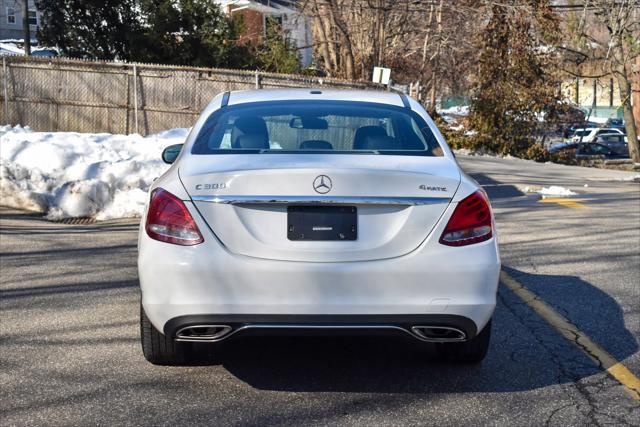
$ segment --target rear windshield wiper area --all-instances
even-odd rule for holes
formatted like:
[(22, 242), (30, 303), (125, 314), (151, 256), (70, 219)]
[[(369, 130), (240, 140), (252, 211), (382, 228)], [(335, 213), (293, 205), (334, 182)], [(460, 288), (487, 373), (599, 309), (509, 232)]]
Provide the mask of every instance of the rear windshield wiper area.
[[(293, 150), (271, 149), (262, 149), (258, 151), (261, 154), (356, 154), (354, 155), (363, 154), (372, 154), (377, 155), (381, 153), (377, 150), (313, 150)], [(242, 152), (246, 152), (244, 149)]]

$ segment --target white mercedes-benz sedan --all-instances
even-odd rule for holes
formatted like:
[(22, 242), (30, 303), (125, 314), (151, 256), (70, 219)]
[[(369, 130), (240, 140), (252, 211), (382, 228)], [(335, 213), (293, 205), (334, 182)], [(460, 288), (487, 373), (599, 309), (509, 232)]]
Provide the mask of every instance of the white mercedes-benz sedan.
[(495, 305), (500, 265), (494, 220), (486, 193), (474, 180), (462, 172), (437, 127), (419, 103), (403, 95), (388, 92), (299, 89), (228, 92), (216, 96), (197, 121), (183, 145), (167, 147), (161, 156), (172, 167), (153, 184), (141, 224), (138, 263), (141, 292), (141, 338), (144, 357), (154, 364), (188, 364), (195, 343), (218, 343), (250, 333), (325, 333), (392, 332), (405, 335), (421, 345), (436, 346), (435, 355), (454, 362), (477, 363), (486, 355)]

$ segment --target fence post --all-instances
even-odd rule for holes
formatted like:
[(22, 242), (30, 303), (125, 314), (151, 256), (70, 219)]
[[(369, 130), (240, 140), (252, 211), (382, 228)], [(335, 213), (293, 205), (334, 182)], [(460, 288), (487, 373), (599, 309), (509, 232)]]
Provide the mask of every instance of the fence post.
[(129, 118), (130, 110), (130, 76), (128, 70), (128, 65), (123, 68), (126, 80), (126, 88), (125, 97), (126, 101), (125, 114), (125, 134), (129, 135), (130, 131), (130, 116)]
[(261, 89), (261, 78), (258, 70), (256, 70), (255, 73), (255, 89)]
[(3, 75), (3, 87), (4, 103), (5, 119), (8, 124), (12, 124), (9, 118), (9, 114), (8, 93), (8, 77), (7, 73), (6, 60), (5, 56), (2, 57)]
[(138, 101), (137, 78), (137, 67), (135, 63), (133, 65), (133, 78), (134, 86), (133, 84), (134, 96), (134, 123), (135, 133), (137, 134), (139, 133), (138, 128)]

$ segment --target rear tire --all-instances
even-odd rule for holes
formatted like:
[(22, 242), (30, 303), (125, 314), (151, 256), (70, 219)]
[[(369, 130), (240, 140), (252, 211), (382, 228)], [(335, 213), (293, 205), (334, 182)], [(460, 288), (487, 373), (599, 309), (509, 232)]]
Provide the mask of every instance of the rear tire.
[(437, 343), (436, 348), (436, 353), (439, 359), (446, 362), (466, 364), (476, 364), (481, 362), (485, 357), (489, 348), (491, 332), (491, 319), (481, 332), (472, 339), (464, 342), (455, 343)]
[(149, 320), (141, 304), (140, 309), (140, 329), (143, 354), (146, 360), (155, 365), (184, 365), (187, 361), (186, 353), (187, 351), (187, 343), (177, 342), (170, 337), (168, 337), (157, 330)]

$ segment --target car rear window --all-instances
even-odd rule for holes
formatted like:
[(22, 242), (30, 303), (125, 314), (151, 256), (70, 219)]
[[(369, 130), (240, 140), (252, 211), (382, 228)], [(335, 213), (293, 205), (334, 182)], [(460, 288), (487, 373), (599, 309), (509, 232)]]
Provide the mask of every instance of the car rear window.
[(383, 104), (360, 102), (314, 100), (314, 101), (261, 102), (235, 105), (222, 108), (216, 111), (206, 120), (193, 145), (192, 154), (275, 153), (357, 153), (407, 155), (442, 156), (442, 150), (426, 122), (416, 113), (410, 109)]

